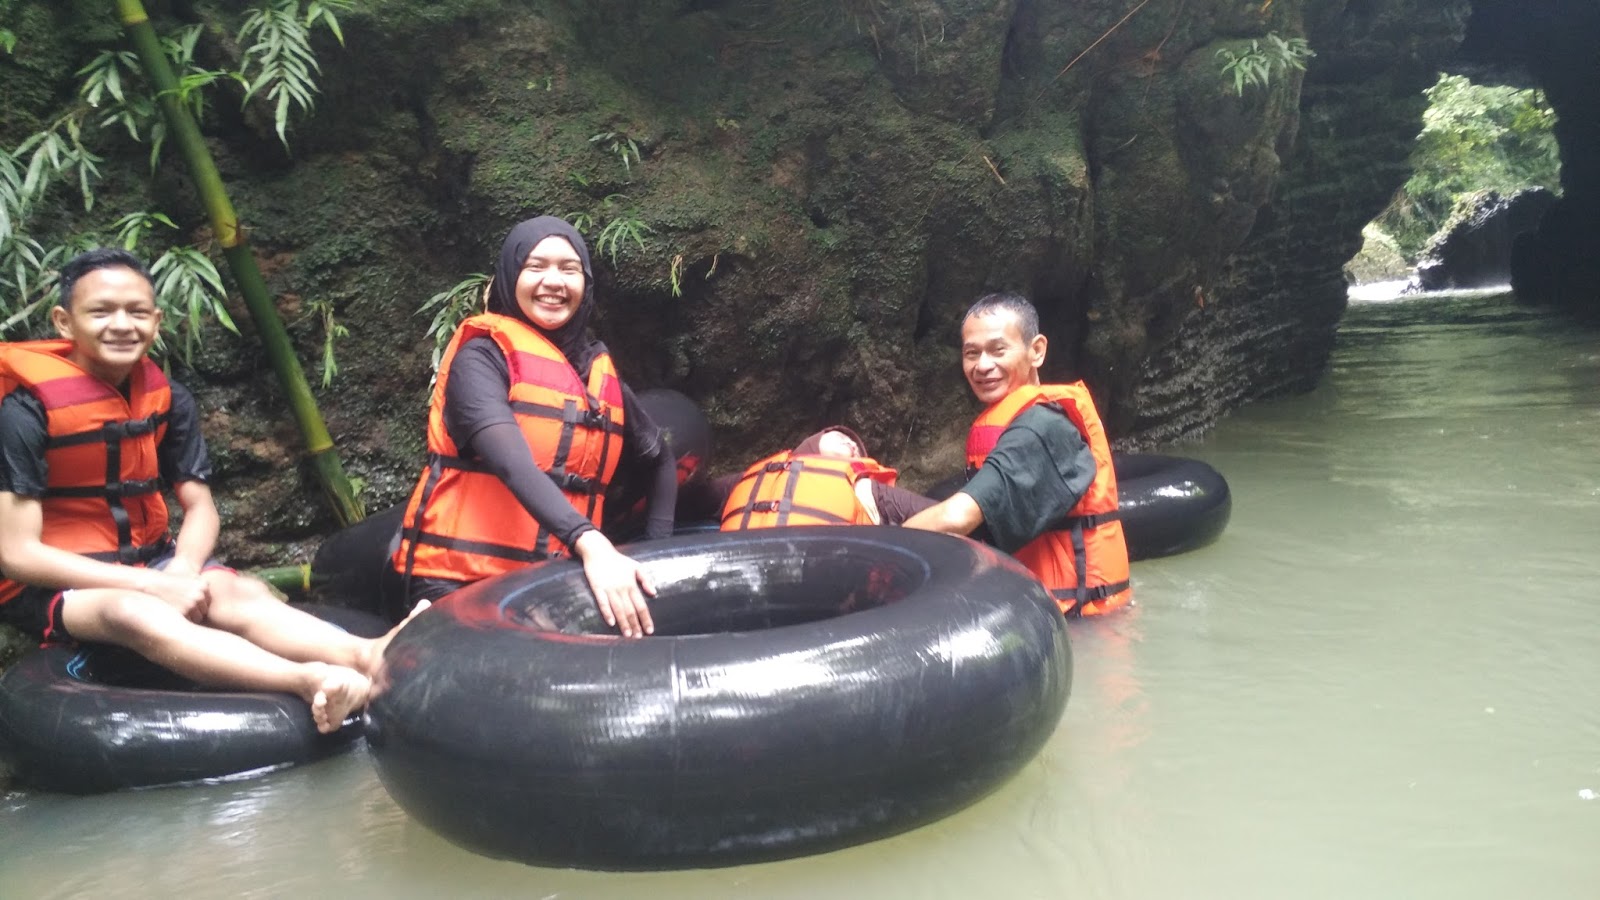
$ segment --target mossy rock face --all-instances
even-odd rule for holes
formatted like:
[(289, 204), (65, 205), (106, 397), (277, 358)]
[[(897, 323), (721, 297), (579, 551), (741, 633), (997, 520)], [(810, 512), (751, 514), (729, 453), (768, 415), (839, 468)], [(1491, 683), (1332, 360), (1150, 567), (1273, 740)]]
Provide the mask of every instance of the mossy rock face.
[[(255, 115), (218, 115), (209, 139), (305, 365), (315, 381), (323, 335), (312, 302), (328, 301), (351, 334), (336, 345), (340, 374), (318, 397), (342, 456), (374, 510), (404, 498), (420, 465), (431, 346), (416, 308), (431, 295), (493, 264), (502, 237), (517, 220), (544, 213), (580, 217), (595, 253), (602, 308), (596, 324), (632, 385), (677, 387), (702, 403), (717, 433), (713, 473), (737, 468), (830, 422), (848, 422), (915, 487), (948, 475), (974, 410), (955, 352), (961, 315), (978, 294), (1017, 289), (1036, 300), (1051, 344), (1046, 377), (1089, 379), (1114, 437), (1125, 444), (1197, 433), (1242, 398), (1316, 378), (1318, 362), (1278, 334), (1328, 342), (1343, 299), (1331, 282), (1360, 237), (1343, 180), (1359, 166), (1385, 193), (1398, 185), (1421, 86), (1413, 77), (1449, 52), (1460, 30), (1424, 0), (1401, 3), (1364, 23), (1340, 0), (1154, 0), (1132, 15), (1125, 0), (946, 0), (753, 3), (381, 0), (344, 13), (346, 48), (318, 40), (324, 75), (316, 116), (295, 126), (288, 155)], [(246, 564), (301, 553), (333, 524), (310, 482), (281, 394), (242, 320), (243, 341), (219, 333), (187, 373), (208, 412), (226, 518), (224, 552)], [(1308, 38), (1319, 54), (1309, 70), (1236, 94), (1215, 51), (1270, 34)], [(32, 97), (70, 96), (67, 80), (91, 47), (74, 43), (35, 63)], [(174, 165), (158, 179), (128, 187), (162, 201), (190, 227), (203, 220)], [(1339, 234), (1313, 241), (1300, 230), (1320, 218)], [(117, 170), (136, 173), (144, 151), (131, 146)], [(225, 20), (238, 10), (203, 2), (193, 9)]]
[(1349, 282), (1356, 285), (1408, 279), (1413, 269), (1401, 251), (1395, 239), (1376, 225), (1369, 224), (1363, 231), (1363, 242), (1360, 250), (1345, 267), (1344, 271)]

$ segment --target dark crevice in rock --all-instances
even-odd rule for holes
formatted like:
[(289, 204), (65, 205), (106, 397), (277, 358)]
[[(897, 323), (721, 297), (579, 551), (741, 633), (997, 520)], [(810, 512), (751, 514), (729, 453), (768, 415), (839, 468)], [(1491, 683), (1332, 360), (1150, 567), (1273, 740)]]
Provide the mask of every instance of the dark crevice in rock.
[(1530, 79), (1543, 89), (1557, 116), (1555, 131), (1562, 158), (1562, 197), (1545, 215), (1537, 231), (1519, 238), (1513, 249), (1512, 282), (1519, 300), (1553, 304), (1586, 315), (1600, 314), (1600, 50), (1600, 5), (1588, 0), (1474, 0), (1474, 17), (1457, 61), (1458, 68), (1480, 78), (1502, 78), (1521, 87)]

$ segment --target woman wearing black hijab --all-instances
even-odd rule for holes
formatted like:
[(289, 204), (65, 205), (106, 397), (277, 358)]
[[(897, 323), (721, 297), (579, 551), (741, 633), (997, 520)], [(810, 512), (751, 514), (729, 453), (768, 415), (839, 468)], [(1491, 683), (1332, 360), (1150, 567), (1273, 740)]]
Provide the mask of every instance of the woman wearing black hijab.
[(592, 267), (585, 241), (568, 222), (545, 215), (518, 224), (505, 239), (491, 284), (485, 313), (462, 322), (441, 364), (429, 415), (428, 461), (407, 509), (393, 565), (406, 581), (408, 601), (432, 600), (464, 584), (557, 555), (580, 558), (602, 617), (633, 638), (654, 631), (645, 597), (655, 595), (653, 584), (635, 561), (619, 552), (598, 529), (605, 489), (620, 465), (654, 471), (646, 537), (669, 536), (676, 495), (675, 459), (632, 391), (618, 379), (605, 346), (587, 331), (594, 307)]

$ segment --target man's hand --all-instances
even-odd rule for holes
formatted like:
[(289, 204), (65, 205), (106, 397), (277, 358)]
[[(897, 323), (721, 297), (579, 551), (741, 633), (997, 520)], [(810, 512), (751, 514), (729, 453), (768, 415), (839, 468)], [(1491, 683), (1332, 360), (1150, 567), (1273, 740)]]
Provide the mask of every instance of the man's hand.
[[(146, 584), (140, 589), (144, 593), (151, 594), (179, 611), (184, 617), (195, 623), (204, 623), (208, 612), (210, 599), (208, 586), (198, 573), (188, 574), (182, 570), (194, 568), (188, 564), (180, 564), (175, 558), (163, 571), (149, 570)], [(180, 571), (172, 571), (176, 566)]]
[(575, 543), (574, 550), (581, 559), (589, 585), (595, 596), (596, 605), (607, 624), (619, 628), (624, 637), (640, 637), (653, 632), (654, 627), (645, 598), (655, 596), (656, 588), (639, 563), (619, 552), (601, 532), (593, 530), (582, 534)]

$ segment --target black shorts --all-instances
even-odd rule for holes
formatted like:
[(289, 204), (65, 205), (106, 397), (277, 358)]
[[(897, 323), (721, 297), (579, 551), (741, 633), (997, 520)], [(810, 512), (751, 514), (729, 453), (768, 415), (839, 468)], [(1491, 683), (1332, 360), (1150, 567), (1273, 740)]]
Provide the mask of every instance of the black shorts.
[(42, 644), (65, 643), (74, 640), (67, 631), (62, 618), (62, 589), (30, 586), (25, 586), (20, 594), (9, 601), (0, 605), (0, 621), (14, 626), (28, 634), (40, 638)]

